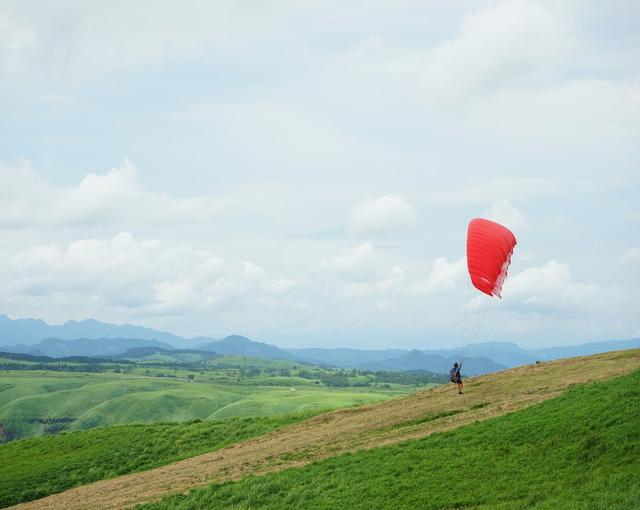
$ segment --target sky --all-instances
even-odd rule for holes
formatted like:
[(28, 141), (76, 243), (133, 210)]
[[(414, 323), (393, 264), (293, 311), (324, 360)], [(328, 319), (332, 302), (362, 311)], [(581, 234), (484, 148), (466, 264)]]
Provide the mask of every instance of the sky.
[[(526, 347), (576, 344), (597, 340), (640, 336), (640, 4), (635, 1), (330, 1), (0, 1), (0, 311), (13, 318), (38, 317), (52, 323), (91, 318), (109, 322), (141, 324), (187, 336), (241, 334), (287, 347), (434, 348), (488, 340), (512, 341)], [(501, 299), (485, 297), (470, 286), (465, 257), (466, 227), (473, 217), (485, 217), (508, 226), (518, 240)]]

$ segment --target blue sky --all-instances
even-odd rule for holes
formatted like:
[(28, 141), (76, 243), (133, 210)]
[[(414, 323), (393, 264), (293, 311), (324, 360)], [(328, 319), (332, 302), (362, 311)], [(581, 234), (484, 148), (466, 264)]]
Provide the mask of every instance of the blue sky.
[[(640, 272), (639, 152), (640, 112), (640, 13), (636, 2), (516, 1), (503, 2), (160, 2), (1, 2), (0, 15), (0, 310), (12, 317), (41, 317), (53, 323), (86, 318), (143, 324), (187, 335), (240, 333), (288, 346), (431, 347), (459, 344), (466, 324), (478, 322), (474, 339), (512, 340), (527, 346), (561, 344), (640, 335), (638, 307)], [(465, 224), (478, 215), (509, 225), (519, 240), (502, 300), (482, 300), (470, 290), (464, 262)]]

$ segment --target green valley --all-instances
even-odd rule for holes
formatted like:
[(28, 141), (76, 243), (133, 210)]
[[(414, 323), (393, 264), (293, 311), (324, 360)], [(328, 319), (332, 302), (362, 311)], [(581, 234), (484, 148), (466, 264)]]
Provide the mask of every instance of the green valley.
[(28, 436), (127, 423), (180, 422), (197, 419), (202, 420), (254, 416), (267, 416), (303, 412), (317, 412), (343, 407), (377, 402), (443, 381), (443, 377), (428, 373), (392, 373), (334, 369), (292, 363), (287, 361), (234, 356), (217, 357), (204, 360), (199, 357), (189, 360), (152, 356), (139, 360), (56, 359), (14, 355), (0, 361), (6, 369), (0, 371), (0, 440), (8, 441)]

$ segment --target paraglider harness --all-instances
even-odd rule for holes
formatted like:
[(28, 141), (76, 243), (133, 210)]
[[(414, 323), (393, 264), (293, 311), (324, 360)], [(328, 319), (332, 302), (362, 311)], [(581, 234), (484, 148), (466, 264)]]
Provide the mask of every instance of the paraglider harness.
[(459, 384), (460, 382), (461, 384), (461, 372), (462, 364), (461, 364), (457, 367), (453, 367), (450, 371), (449, 373), (450, 377), (450, 382)]

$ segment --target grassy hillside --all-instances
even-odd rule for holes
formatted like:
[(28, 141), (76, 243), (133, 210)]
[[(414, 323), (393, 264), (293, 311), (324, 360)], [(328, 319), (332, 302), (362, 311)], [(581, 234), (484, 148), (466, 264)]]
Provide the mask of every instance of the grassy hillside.
[(273, 417), (235, 418), (230, 420), (181, 423), (159, 423), (148, 425), (124, 425), (65, 433), (56, 436), (31, 438), (0, 445), (0, 507), (38, 498), (79, 485), (128, 473), (144, 470), (217, 449), (273, 430), (279, 427), (307, 418), (310, 414), (298, 414)]
[[(413, 390), (409, 388), (391, 390), (376, 390), (360, 388), (331, 388), (305, 383), (293, 386), (278, 386), (230, 383), (226, 384), (205, 381), (192, 383), (176, 378), (154, 377), (132, 374), (106, 373), (73, 373), (41, 371), (1, 371), (0, 376), (0, 440), (9, 440), (33, 435), (56, 433), (62, 431), (136, 422), (143, 423), (251, 416), (264, 416), (297, 412), (326, 410), (380, 401)], [(288, 380), (289, 385), (294, 385), (295, 381)]]
[[(404, 491), (403, 470), (410, 471), (414, 465), (433, 475), (435, 481), (444, 483), (434, 472), (440, 468), (457, 482), (448, 488), (458, 486), (477, 496), (466, 484), (496, 479), (499, 494), (511, 495), (509, 485), (520, 484), (521, 491), (532, 481), (540, 480), (542, 485), (555, 483), (555, 478), (563, 476), (562, 466), (548, 465), (559, 470), (550, 478), (543, 468), (531, 471), (532, 478), (528, 478), (528, 464), (523, 460), (531, 453), (534, 467), (547, 459), (536, 455), (539, 449), (555, 462), (550, 449), (561, 448), (565, 464), (575, 466), (574, 453), (581, 453), (580, 447), (590, 437), (583, 418), (606, 413), (611, 400), (628, 401), (632, 412), (638, 408), (637, 395), (612, 392), (620, 388), (626, 391), (637, 386), (638, 374), (621, 379), (621, 383), (601, 387), (592, 400), (578, 393), (575, 416), (553, 413), (518, 422), (511, 428), (509, 419), (492, 423), (505, 424), (505, 437), (523, 437), (521, 441), (499, 440), (503, 431), (501, 425), (496, 429), (473, 429), (475, 423), (511, 413), (560, 396), (575, 386), (613, 379), (640, 369), (640, 349), (531, 365), (468, 380), (462, 396), (450, 384), (379, 403), (325, 413), (234, 445), (156, 468), (76, 487), (43, 499), (18, 505), (20, 509), (119, 509), (159, 500), (165, 495), (183, 493), (207, 485), (296, 468), (349, 452), (359, 459), (363, 449), (377, 449), (435, 435), (416, 451), (406, 457), (403, 449), (380, 450), (382, 457), (365, 457), (378, 467), (347, 483), (354, 483), (354, 491), (377, 491), (378, 499)], [(594, 425), (596, 454), (586, 472), (597, 480), (601, 444), (607, 446), (610, 438), (603, 427), (618, 427), (616, 434), (624, 448), (632, 448), (639, 437), (625, 437), (626, 432), (638, 430), (637, 416), (616, 408)], [(334, 476), (319, 470), (318, 481), (303, 478), (294, 480), (293, 484), (306, 483), (309, 487), (302, 489), (337, 497), (333, 489), (347, 490), (341, 477), (351, 470), (348, 455), (338, 459), (335, 486), (326, 480)], [(282, 475), (218, 487), (241, 487), (229, 497), (243, 508), (251, 494), (259, 494), (261, 480), (277, 480), (267, 491), (276, 494), (280, 483), (288, 487), (287, 476), (298, 476), (291, 470)], [(435, 464), (429, 466), (430, 449), (440, 444), (441, 433), (466, 426), (473, 425), (471, 434), (460, 441), (456, 440), (433, 457)], [(416, 490), (426, 498), (424, 490), (414, 488), (419, 483), (434, 484), (407, 473), (406, 490)], [(616, 491), (624, 485), (625, 472), (621, 468), (609, 481)], [(459, 450), (461, 458), (456, 458), (454, 473), (448, 466), (448, 453)], [(604, 471), (612, 471), (611, 459), (605, 456)], [(477, 465), (484, 462), (484, 449), (491, 466)], [(515, 477), (510, 479), (499, 473), (499, 468)], [(620, 423), (633, 425), (631, 429), (621, 428)], [(363, 496), (362, 501), (370, 504), (372, 500)], [(388, 479), (385, 469), (395, 474)], [(622, 476), (623, 482), (616, 481), (615, 476)], [(317, 499), (321, 508), (324, 500)]]
[(390, 508), (417, 508), (432, 509), (455, 508), (628, 508), (640, 508), (640, 370), (631, 375), (610, 381), (572, 389), (563, 396), (521, 411), (452, 431), (397, 445), (335, 457), (300, 468), (224, 484), (217, 484), (182, 495), (171, 496), (158, 503), (138, 507), (150, 510), (206, 508)]

